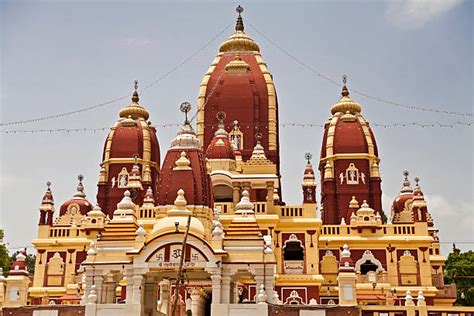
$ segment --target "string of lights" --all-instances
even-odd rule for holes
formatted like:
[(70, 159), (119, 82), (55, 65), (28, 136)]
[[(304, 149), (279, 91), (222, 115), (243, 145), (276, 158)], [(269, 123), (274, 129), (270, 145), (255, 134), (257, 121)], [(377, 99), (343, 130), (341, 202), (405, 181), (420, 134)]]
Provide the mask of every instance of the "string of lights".
[[(416, 127), (417, 128), (445, 128), (466, 127), (470, 127), (474, 125), (474, 122), (465, 122), (458, 121), (450, 123), (433, 122), (429, 123), (409, 122), (381, 123), (370, 123), (371, 126), (382, 128)], [(94, 133), (109, 130), (111, 127), (101, 127), (97, 128), (68, 128), (46, 129), (24, 129), (4, 130), (0, 130), (0, 134), (27, 134), (50, 133), (77, 133), (92, 132)], [(323, 128), (324, 124), (300, 123), (281, 123), (279, 127), (286, 128)], [(183, 124), (177, 123), (170, 123), (166, 124), (160, 124), (154, 125), (155, 127), (162, 128), (179, 127)], [(251, 128), (250, 124), (244, 126), (240, 126), (240, 129)], [(211, 125), (205, 125), (204, 128), (215, 128)], [(197, 113), (192, 117), (195, 118)]]
[[(0, 123), (0, 126), (8, 126), (24, 124), (32, 123), (65, 117), (85, 112), (106, 106), (128, 98), (130, 98), (131, 94), (127, 94), (113, 99), (108, 101), (70, 111), (46, 116), (23, 120)], [(201, 47), (191, 55), (175, 66), (163, 75), (157, 79), (145, 85), (142, 89), (142, 91), (145, 91), (158, 83), (166, 78), (186, 64), (193, 59), (219, 38), (232, 24), (229, 24), (219, 32), (215, 35), (207, 42)]]
[[(396, 102), (371, 95), (362, 91), (351, 88), (350, 91), (363, 97), (379, 102), (406, 109), (427, 112), (431, 112), (439, 114), (462, 116), (472, 117), (474, 114), (469, 112), (461, 112), (451, 111), (419, 106), (412, 105), (408, 105)], [(339, 87), (342, 87), (341, 83), (333, 79), (310, 66), (296, 57), (287, 50), (282, 47), (272, 40), (266, 35), (261, 31), (254, 26), (255, 25), (250, 24), (250, 27), (256, 31), (260, 35), (273, 46), (282, 52), (288, 57), (305, 68), (319, 77)]]

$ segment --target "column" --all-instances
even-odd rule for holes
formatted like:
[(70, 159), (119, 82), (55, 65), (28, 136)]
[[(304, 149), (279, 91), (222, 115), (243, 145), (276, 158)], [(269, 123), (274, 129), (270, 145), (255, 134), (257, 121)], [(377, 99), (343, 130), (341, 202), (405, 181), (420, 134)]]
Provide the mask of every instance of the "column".
[(151, 283), (145, 283), (144, 305), (145, 309), (145, 314), (148, 315), (152, 316), (157, 315), (157, 293), (158, 285), (155, 281)]
[(135, 304), (142, 304), (143, 298), (143, 291), (144, 279), (143, 275), (139, 274), (134, 274), (132, 280), (133, 278), (133, 295), (132, 302)]
[(103, 283), (104, 277), (101, 275), (97, 275), (95, 276), (94, 277), (94, 283), (96, 287), (97, 299), (97, 304), (102, 304), (103, 302)]
[(192, 315), (195, 316), (193, 315), (199, 316), (200, 314), (200, 303), (201, 295), (199, 289), (195, 288), (191, 291), (191, 298), (192, 302), (191, 303), (191, 307)]
[(273, 181), (269, 181), (267, 182), (266, 183), (267, 189), (267, 193), (266, 204), (267, 214), (274, 214), (274, 206), (273, 195), (274, 185)]
[(131, 269), (127, 269), (125, 273), (126, 281), (127, 281), (126, 290), (126, 296), (125, 301), (126, 299), (126, 304), (132, 304), (133, 302), (133, 273)]
[(221, 279), (222, 279), (221, 275), (216, 273), (211, 275), (212, 285), (212, 304), (220, 304), (221, 302)]
[(234, 182), (232, 183), (233, 187), (233, 202), (235, 208), (236, 204), (240, 201), (240, 182)]
[(276, 304), (278, 303), (274, 301), (274, 282), (275, 284), (274, 275), (274, 266), (272, 265), (267, 265), (265, 273), (266, 273), (264, 282), (265, 288), (266, 293), (268, 298), (268, 302)]
[(164, 279), (159, 283), (160, 291), (160, 299), (158, 303), (159, 307), (158, 305), (159, 312), (164, 313), (162, 314), (168, 315), (169, 303), (170, 296), (169, 294), (170, 286), (170, 282), (168, 279)]
[(224, 272), (222, 276), (221, 298), (221, 303), (224, 304), (229, 304), (230, 300), (230, 287), (231, 277), (229, 273), (230, 272)]
[(93, 276), (91, 272), (86, 270), (85, 284), (84, 293), (83, 303), (88, 303), (88, 297), (90, 293), (91, 288), (93, 283)]

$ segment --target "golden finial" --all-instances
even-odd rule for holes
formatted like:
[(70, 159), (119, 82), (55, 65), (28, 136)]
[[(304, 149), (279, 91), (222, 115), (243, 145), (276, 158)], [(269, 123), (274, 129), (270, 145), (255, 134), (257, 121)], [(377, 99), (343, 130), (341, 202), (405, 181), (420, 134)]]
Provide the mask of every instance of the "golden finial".
[(238, 5), (236, 8), (236, 12), (238, 13), (238, 16), (236, 25), (235, 30), (238, 31), (244, 31), (244, 26), (243, 21), (241, 15), (241, 14), (244, 10), (242, 6)]
[(134, 80), (134, 92), (132, 96), (132, 102), (137, 103), (138, 103), (139, 99), (139, 96), (137, 91), (138, 89), (138, 80)]
[(343, 86), (342, 90), (341, 95), (346, 97), (349, 96), (349, 91), (346, 85), (347, 81), (347, 75), (345, 74), (342, 75)]

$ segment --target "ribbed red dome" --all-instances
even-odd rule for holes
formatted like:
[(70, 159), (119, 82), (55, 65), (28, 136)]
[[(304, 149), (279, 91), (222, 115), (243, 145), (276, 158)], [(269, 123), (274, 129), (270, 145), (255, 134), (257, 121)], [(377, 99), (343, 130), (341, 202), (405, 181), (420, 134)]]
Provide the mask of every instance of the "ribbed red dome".
[(413, 199), (413, 194), (411, 193), (403, 193), (396, 197), (392, 203), (392, 213), (398, 213), (402, 212)]
[[(206, 163), (202, 151), (197, 148), (173, 148), (167, 151), (162, 167), (158, 187), (158, 197), (157, 201), (158, 205), (173, 205), (179, 189), (183, 189), (185, 193), (185, 198), (188, 205), (202, 205), (211, 207), (212, 203), (210, 183), (210, 179), (206, 170)], [(189, 162), (188, 168), (183, 167), (181, 170), (177, 168), (176, 162), (181, 156), (183, 151), (185, 153), (185, 157)]]
[[(364, 134), (360, 121), (356, 119), (352, 121), (346, 121), (339, 119), (336, 124), (336, 127), (334, 135), (334, 154), (359, 153), (368, 153), (368, 147), (367, 140)], [(375, 155), (378, 155), (376, 142), (372, 132), (369, 126), (370, 136), (374, 145)]]
[(75, 198), (68, 200), (63, 203), (60, 208), (60, 216), (63, 215), (67, 212), (68, 208), (72, 208), (76, 207), (82, 215), (86, 215), (90, 210), (92, 210), (93, 206), (88, 200), (84, 199), (78, 199)]
[(206, 158), (211, 159), (235, 159), (235, 154), (231, 144), (227, 136), (215, 136), (208, 147), (206, 151)]
[[(111, 129), (106, 139), (104, 146), (102, 165), (99, 177), (97, 201), (103, 212), (112, 217), (117, 205), (123, 197), (125, 190), (132, 190), (133, 202), (141, 205), (147, 188), (151, 186), (155, 193), (160, 167), (160, 150), (155, 128), (148, 119), (149, 115), (145, 108), (139, 104), (139, 99), (137, 91), (135, 91), (130, 104), (120, 111), (120, 117)], [(138, 165), (135, 176), (132, 171), (134, 164)], [(136, 183), (135, 179), (142, 183)]]

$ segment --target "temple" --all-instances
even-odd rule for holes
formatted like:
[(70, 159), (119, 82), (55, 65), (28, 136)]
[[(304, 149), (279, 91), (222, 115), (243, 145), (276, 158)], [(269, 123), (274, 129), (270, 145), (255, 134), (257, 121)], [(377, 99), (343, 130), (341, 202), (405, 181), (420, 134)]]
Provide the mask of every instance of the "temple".
[[(49, 182), (39, 208), (38, 237), (32, 241), (37, 253), (33, 280), (28, 277), (24, 254), (18, 255), (7, 278), (0, 277), (0, 303), (5, 313), (29, 305), (45, 312), (56, 308), (61, 314), (69, 307), (70, 315), (247, 315), (313, 315), (422, 316), (467, 315), (467, 309), (453, 306), (456, 296), (456, 287), (443, 284), (444, 257), (440, 254), (440, 245), (434, 220), (418, 179), (413, 188), (407, 171), (398, 179), (384, 179), (403, 183), (390, 211), (382, 209), (381, 164), (375, 137), (369, 122), (362, 114), (362, 106), (351, 98), (346, 76), (341, 91), (334, 91), (335, 105), (321, 105), (318, 111), (328, 111), (329, 119), (325, 122), (320, 157), (313, 168), (312, 155), (302, 150), (301, 173), (301, 205), (286, 205), (281, 189), (278, 102), (273, 77), (262, 57), (259, 46), (244, 30), (242, 7), (238, 6), (235, 32), (222, 43), (200, 85), (195, 124), (187, 115), (193, 110), (190, 103), (184, 101), (179, 107), (184, 116), (182, 123), (161, 161), (159, 138), (149, 116), (160, 115), (145, 107), (139, 97), (139, 87), (136, 81), (130, 103), (122, 108), (105, 141), (98, 177), (96, 203), (84, 192), (83, 181), (92, 181), (79, 175), (75, 193), (62, 204), (56, 204), (53, 194), (54, 186)], [(315, 194), (319, 182), (321, 197)]]

